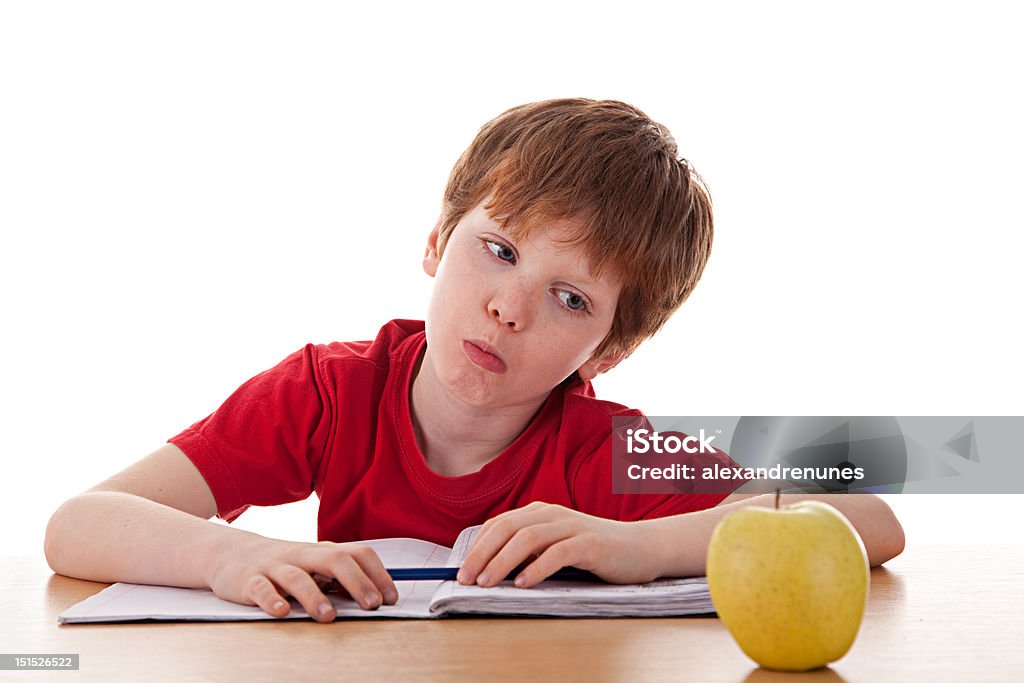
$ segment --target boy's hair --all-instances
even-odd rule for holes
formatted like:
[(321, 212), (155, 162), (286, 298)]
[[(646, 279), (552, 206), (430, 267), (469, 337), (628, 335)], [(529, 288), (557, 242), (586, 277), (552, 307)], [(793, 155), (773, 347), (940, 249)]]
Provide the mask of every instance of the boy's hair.
[(686, 160), (678, 157), (676, 143), (667, 129), (628, 104), (612, 100), (558, 99), (517, 106), (486, 123), (453, 168), (445, 192), (438, 241), (439, 255), (456, 224), (485, 198), (491, 198), (484, 209), (517, 240), (544, 220), (579, 218), (583, 226), (568, 242), (582, 245), (596, 272), (612, 271), (623, 283), (612, 327), (596, 351), (597, 356), (629, 355), (639, 343), (656, 332), (689, 295), (699, 279), (710, 254), (713, 232), (710, 196), (701, 178)]

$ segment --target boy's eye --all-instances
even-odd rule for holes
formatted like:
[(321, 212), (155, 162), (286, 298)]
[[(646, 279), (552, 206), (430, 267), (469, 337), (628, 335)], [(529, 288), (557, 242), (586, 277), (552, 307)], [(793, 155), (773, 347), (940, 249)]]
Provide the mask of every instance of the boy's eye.
[(486, 244), (489, 250), (498, 258), (507, 262), (514, 263), (516, 259), (515, 252), (508, 246), (498, 242), (487, 240)]
[(558, 290), (557, 295), (558, 297), (567, 308), (574, 311), (580, 311), (585, 310), (587, 305), (585, 299), (579, 295), (573, 292), (562, 290)]

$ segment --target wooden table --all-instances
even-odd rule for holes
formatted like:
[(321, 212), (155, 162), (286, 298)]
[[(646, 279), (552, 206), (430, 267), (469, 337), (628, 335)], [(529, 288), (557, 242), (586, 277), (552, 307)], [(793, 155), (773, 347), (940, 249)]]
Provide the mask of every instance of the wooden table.
[(860, 635), (849, 654), (831, 667), (807, 674), (781, 674), (762, 670), (744, 656), (717, 618), (599, 619), (451, 618), (437, 621), (387, 620), (337, 621), (327, 626), (309, 621), (238, 623), (159, 623), (57, 626), (57, 614), (106, 586), (54, 575), (40, 558), (0, 558), (3, 579), (0, 591), (0, 653), (80, 653), (80, 671), (0, 672), (0, 680), (236, 680), (299, 681), (312, 676), (360, 680), (530, 680), (613, 680), (778, 681), (790, 679), (882, 683), (892, 681), (1018, 681), (1024, 677), (1024, 546), (913, 546), (886, 567), (873, 570), (871, 592)]

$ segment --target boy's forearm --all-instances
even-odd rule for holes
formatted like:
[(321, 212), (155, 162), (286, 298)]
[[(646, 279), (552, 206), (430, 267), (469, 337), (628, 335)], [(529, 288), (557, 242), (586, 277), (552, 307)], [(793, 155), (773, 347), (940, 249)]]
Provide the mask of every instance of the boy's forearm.
[[(740, 507), (751, 505), (773, 507), (776, 494), (764, 494), (740, 501), (693, 513), (639, 522), (650, 539), (649, 547), (660, 555), (664, 576), (698, 576), (706, 573), (706, 554), (712, 533), (718, 522), (727, 515)], [(796, 494), (783, 494), (782, 505), (788, 505), (803, 500), (816, 499), (831, 504), (846, 516), (857, 531), (864, 543), (870, 566), (877, 566), (901, 553), (905, 544), (902, 527), (884, 501), (872, 494), (828, 495)]]
[(138, 496), (119, 492), (97, 491), (82, 494), (65, 502), (52, 516), (47, 528), (44, 549), (48, 563), (55, 572), (82, 579), (107, 582), (118, 581), (188, 587), (207, 587), (209, 583), (206, 577), (212, 560), (227, 543), (244, 543), (247, 537), (260, 538), (253, 534), (223, 526)]

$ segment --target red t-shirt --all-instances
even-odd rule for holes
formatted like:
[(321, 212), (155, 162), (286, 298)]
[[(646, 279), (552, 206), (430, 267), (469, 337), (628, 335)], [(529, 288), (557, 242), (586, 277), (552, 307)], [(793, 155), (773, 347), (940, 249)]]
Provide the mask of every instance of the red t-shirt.
[(232, 522), (250, 505), (267, 506), (302, 500), (315, 490), (319, 500), (318, 539), (339, 542), (390, 537), (415, 537), (451, 546), (460, 530), (534, 501), (555, 503), (595, 516), (626, 521), (667, 516), (714, 507), (728, 494), (613, 495), (611, 473), (611, 417), (622, 415), (639, 416), (640, 412), (594, 398), (590, 383), (577, 380), (554, 389), (532, 422), (507, 449), (477, 472), (452, 478), (430, 471), (415, 441), (408, 397), (413, 370), (426, 342), (421, 321), (395, 320), (384, 325), (374, 341), (309, 345), (239, 387), (217, 411), (170, 439), (187, 454), (210, 486), (221, 518)]

